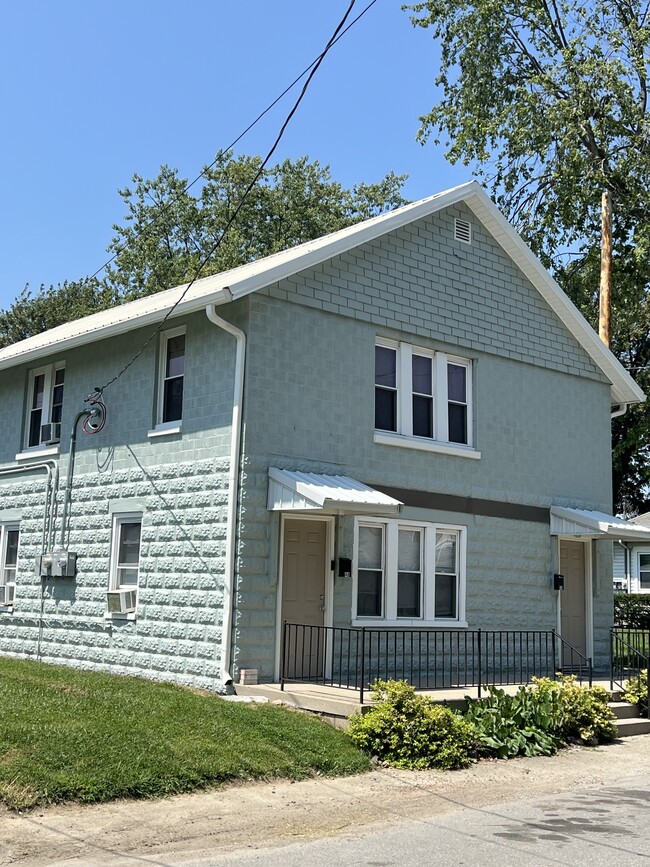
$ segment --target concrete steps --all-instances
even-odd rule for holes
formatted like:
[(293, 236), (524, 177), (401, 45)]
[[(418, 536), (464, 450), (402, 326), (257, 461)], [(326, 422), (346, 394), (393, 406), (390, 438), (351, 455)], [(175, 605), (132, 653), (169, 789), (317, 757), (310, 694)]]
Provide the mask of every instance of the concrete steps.
[(650, 719), (641, 717), (637, 706), (624, 701), (610, 701), (609, 706), (616, 718), (617, 735), (619, 738), (650, 733)]

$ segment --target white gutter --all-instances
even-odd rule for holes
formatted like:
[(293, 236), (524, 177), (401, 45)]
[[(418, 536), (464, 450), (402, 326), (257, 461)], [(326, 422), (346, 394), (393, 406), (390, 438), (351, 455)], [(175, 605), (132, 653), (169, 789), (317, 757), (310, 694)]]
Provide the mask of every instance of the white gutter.
[(611, 412), (610, 418), (613, 419), (624, 415), (629, 407), (629, 404), (625, 403), (619, 405), (617, 409)]
[[(241, 456), (241, 437), (243, 394), (246, 348), (246, 336), (242, 330), (217, 315), (216, 310), (216, 303), (210, 303), (205, 307), (206, 315), (210, 322), (234, 336), (237, 342), (234, 379), (230, 461), (228, 491), (225, 565), (224, 574), (222, 639), (220, 675), (225, 685), (232, 683), (231, 663), (232, 659), (232, 625), (236, 556), (237, 508), (239, 484), (239, 471)], [(231, 296), (223, 298), (222, 303), (232, 300)]]

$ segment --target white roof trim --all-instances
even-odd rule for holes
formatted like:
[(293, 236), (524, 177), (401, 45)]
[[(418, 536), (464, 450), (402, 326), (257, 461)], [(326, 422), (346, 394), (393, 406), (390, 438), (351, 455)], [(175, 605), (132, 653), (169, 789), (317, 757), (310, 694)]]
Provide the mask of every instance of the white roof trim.
[(403, 503), (350, 477), (298, 472), (269, 467), (268, 509), (275, 511), (293, 511), (320, 510), (380, 514), (396, 514)]
[[(402, 227), (460, 202), (464, 201), (539, 292), (611, 383), (612, 404), (638, 403), (645, 399), (644, 393), (598, 336), (494, 204), (479, 184), (472, 181), (314, 240), (222, 273), (197, 280), (175, 310), (174, 317), (197, 311), (209, 304), (240, 298)], [(0, 370), (89, 342), (159, 322), (182, 294), (186, 287), (180, 286), (66, 324), (0, 350)]]
[(552, 536), (570, 536), (603, 537), (615, 540), (643, 541), (650, 542), (650, 528), (646, 528), (621, 518), (597, 511), (581, 510), (556, 506), (552, 506), (550, 512), (550, 531)]

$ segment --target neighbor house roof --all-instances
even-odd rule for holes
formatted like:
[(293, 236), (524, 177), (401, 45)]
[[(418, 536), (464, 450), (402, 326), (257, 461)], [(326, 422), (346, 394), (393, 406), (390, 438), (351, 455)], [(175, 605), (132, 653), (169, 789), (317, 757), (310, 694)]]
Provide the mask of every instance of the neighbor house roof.
[(644, 393), (598, 336), (491, 200), (479, 184), (470, 182), (248, 264), (198, 280), (187, 290), (185, 284), (60, 326), (0, 350), (0, 369), (4, 369), (93, 341), (159, 322), (181, 297), (173, 317), (199, 311), (208, 304), (235, 300), (382, 236), (453, 205), (465, 203), (535, 287), (611, 384), (612, 404), (635, 403), (645, 399)]

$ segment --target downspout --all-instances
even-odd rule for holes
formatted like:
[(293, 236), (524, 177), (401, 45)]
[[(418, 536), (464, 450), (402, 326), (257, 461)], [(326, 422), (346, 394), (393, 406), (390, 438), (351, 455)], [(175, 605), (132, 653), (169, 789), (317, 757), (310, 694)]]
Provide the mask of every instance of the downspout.
[(618, 542), (624, 549), (625, 574), (627, 587), (627, 594), (631, 593), (632, 576), (631, 575), (632, 564), (631, 551), (629, 545), (623, 540), (619, 539)]
[[(232, 627), (236, 558), (237, 507), (240, 473), (242, 412), (245, 362), (246, 354), (246, 336), (242, 330), (217, 315), (215, 302), (206, 306), (206, 315), (210, 322), (234, 336), (236, 340), (236, 352), (231, 430), (231, 443), (228, 490), (226, 541), (223, 599), (222, 647), (220, 677), (225, 685), (232, 684)], [(227, 303), (233, 299), (230, 291), (221, 303)]]
[(619, 404), (617, 409), (611, 412), (610, 418), (613, 419), (621, 416), (625, 414), (629, 406), (630, 405), (626, 403), (622, 403), (624, 404)]

